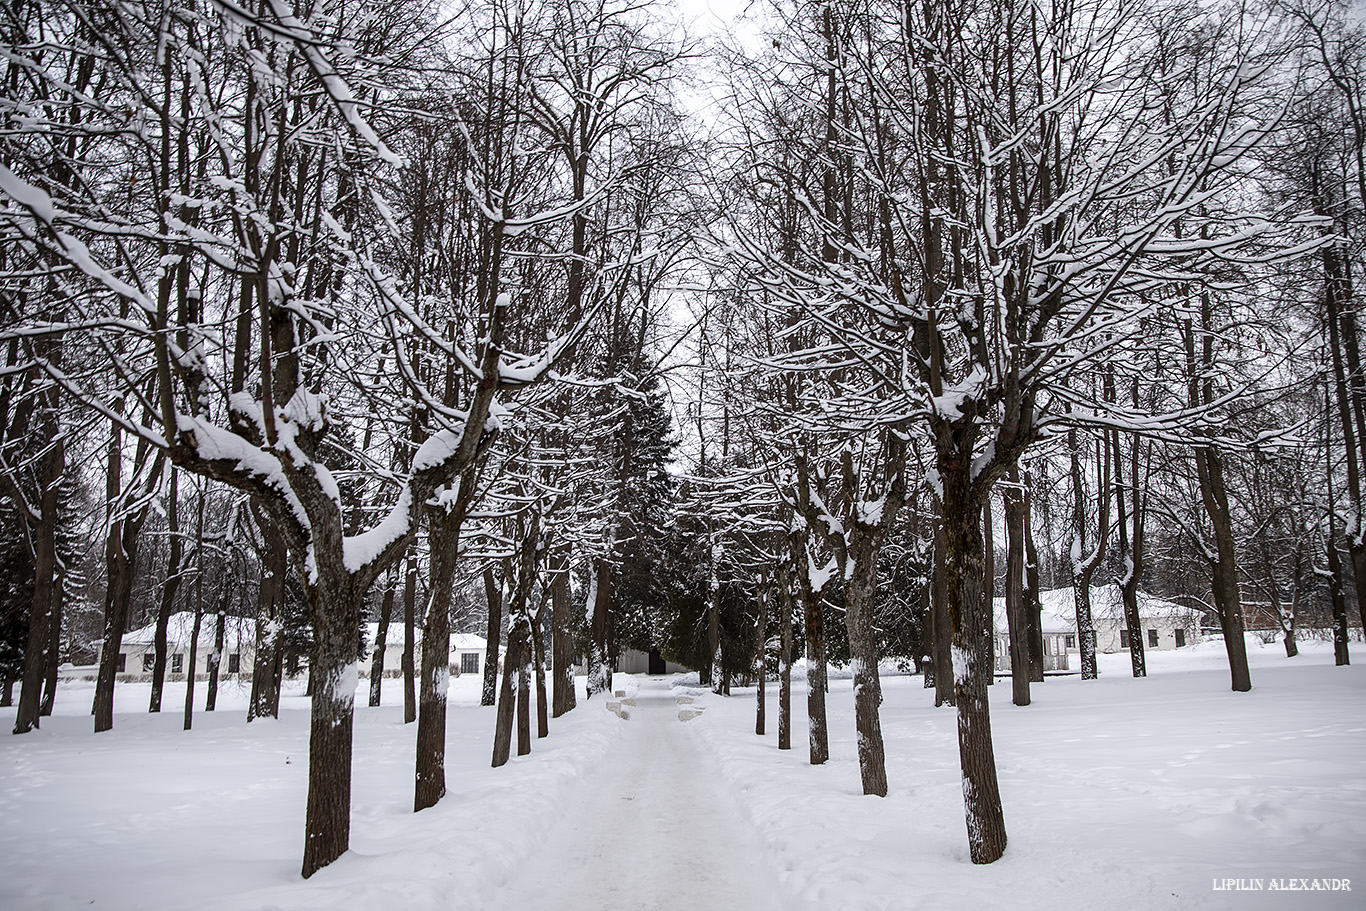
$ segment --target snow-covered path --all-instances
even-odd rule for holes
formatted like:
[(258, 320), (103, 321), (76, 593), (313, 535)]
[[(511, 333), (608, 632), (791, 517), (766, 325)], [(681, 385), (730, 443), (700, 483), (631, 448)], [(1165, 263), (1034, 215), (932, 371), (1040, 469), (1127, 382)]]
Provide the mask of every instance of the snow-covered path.
[[(570, 803), (565, 817), (517, 880), (510, 883), (498, 907), (543, 911), (559, 909), (657, 909), (708, 908), (762, 911), (784, 907), (775, 871), (767, 865), (767, 855), (752, 828), (742, 822), (710, 755), (701, 750), (678, 717), (679, 705), (664, 681), (643, 678), (622, 740)], [(603, 711), (596, 699), (579, 710)]]

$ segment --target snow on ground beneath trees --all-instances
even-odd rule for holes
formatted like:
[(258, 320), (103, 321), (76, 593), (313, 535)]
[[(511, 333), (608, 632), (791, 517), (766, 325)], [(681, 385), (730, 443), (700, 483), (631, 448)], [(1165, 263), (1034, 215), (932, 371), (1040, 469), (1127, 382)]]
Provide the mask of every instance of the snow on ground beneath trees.
[[(711, 747), (797, 907), (856, 909), (1135, 909), (1358, 909), (1366, 886), (1366, 785), (1361, 776), (1366, 748), (1366, 675), (1360, 667), (1334, 668), (1330, 643), (1308, 643), (1296, 659), (1286, 659), (1280, 643), (1265, 646), (1249, 636), (1254, 691), (1233, 694), (1221, 642), (1148, 655), (1149, 678), (1132, 679), (1127, 653), (1101, 656), (1099, 681), (1060, 676), (1032, 686), (1032, 706), (1014, 708), (1008, 679), (991, 688), (992, 724), (1009, 841), (1006, 855), (993, 865), (974, 867), (968, 859), (953, 708), (935, 708), (919, 677), (884, 677), (881, 723), (886, 743), (890, 793), (886, 799), (861, 796), (850, 681), (832, 680), (829, 699), (831, 760), (822, 768), (808, 765), (804, 686), (794, 687), (792, 751), (776, 751), (776, 686), (768, 688), (768, 737), (753, 735), (754, 691), (733, 689), (730, 699), (701, 695), (704, 713), (689, 726)], [(1292, 878), (1351, 878), (1352, 892), (1215, 891), (1215, 880)]]
[[(798, 909), (1176, 909), (1357, 909), (1366, 883), (1366, 786), (1359, 775), (1366, 748), (1366, 671), (1333, 667), (1329, 644), (1309, 643), (1295, 660), (1250, 638), (1254, 691), (1232, 694), (1220, 643), (1148, 654), (1149, 679), (1131, 679), (1126, 654), (1101, 656), (1102, 679), (1054, 678), (1033, 686), (1033, 706), (1013, 708), (1008, 684), (992, 687), (993, 727), (1010, 844), (1002, 860), (982, 868), (968, 862), (952, 708), (935, 709), (919, 677), (884, 675), (883, 721), (891, 792), (885, 800), (860, 795), (850, 681), (834, 672), (829, 697), (832, 761), (814, 769), (807, 763), (804, 683), (793, 687), (793, 751), (776, 751), (777, 686), (768, 686), (768, 737), (753, 735), (754, 690), (738, 688), (725, 700), (679, 679), (648, 682), (618, 674), (615, 686), (638, 698), (623, 721), (596, 699), (551, 724), (551, 737), (500, 770), (489, 769), (493, 710), (477, 707), (480, 680), (472, 674), (453, 679), (447, 752), (448, 795), (435, 809), (411, 813), (414, 726), (401, 724), (401, 681), (386, 679), (382, 708), (365, 708), (364, 680), (357, 695), (351, 852), (307, 881), (300, 880), (307, 751), (307, 702), (295, 687), (283, 701), (280, 721), (245, 722), (246, 691), (232, 683), (220, 691), (217, 713), (196, 712), (194, 731), (181, 732), (182, 683), (168, 686), (162, 715), (146, 715), (147, 684), (119, 684), (114, 732), (91, 734), (89, 683), (66, 683), (41, 731), (0, 740), (0, 910), (22, 911), (77, 908), (358, 909), (501, 908), (522, 900), (576, 907), (575, 897), (530, 881), (562, 877), (640, 908), (708, 905), (696, 887), (723, 867), (713, 908), (726, 911), (726, 898), (762, 887), (776, 906)], [(1351, 878), (1353, 892), (1215, 891), (1215, 881)], [(12, 724), (13, 708), (0, 710), (0, 724)]]
[(415, 724), (402, 724), (402, 680), (385, 679), (381, 708), (367, 708), (368, 681), (362, 680), (356, 696), (351, 851), (307, 881), (300, 879), (307, 775), (308, 714), (300, 683), (288, 685), (279, 720), (244, 721), (249, 683), (220, 686), (216, 712), (203, 712), (204, 682), (197, 684), (193, 731), (182, 732), (184, 683), (167, 684), (161, 715), (147, 715), (148, 683), (119, 683), (114, 731), (94, 736), (89, 713), (94, 684), (63, 683), (52, 716), (34, 733), (11, 737), (15, 708), (0, 710), (0, 892), (3, 911), (63, 911), (86, 907), (109, 909), (486, 909), (520, 861), (544, 838), (577, 782), (608, 754), (626, 722), (601, 709), (601, 700), (551, 723), (551, 736), (501, 769), (490, 769), (494, 709), (478, 707), (481, 676), (466, 674), (451, 681), (446, 754), (448, 795), (434, 808), (412, 813)]

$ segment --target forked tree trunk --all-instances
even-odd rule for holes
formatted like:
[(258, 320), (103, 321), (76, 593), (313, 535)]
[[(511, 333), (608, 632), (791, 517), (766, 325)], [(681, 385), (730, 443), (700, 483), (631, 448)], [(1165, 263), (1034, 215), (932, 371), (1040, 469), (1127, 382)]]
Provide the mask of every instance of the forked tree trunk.
[(971, 861), (978, 864), (993, 863), (1005, 852), (1007, 839), (992, 742), (985, 662), (991, 630), (990, 609), (983, 603), (982, 580), (985, 561), (979, 506), (971, 497), (970, 465), (948, 469), (941, 461), (948, 611), (956, 660), (953, 668), (957, 706), (961, 777)]
[(502, 590), (494, 569), (488, 566), (482, 575), (487, 607), (487, 634), (483, 682), (480, 706), (493, 706), (496, 700), (499, 664), (499, 648), (502, 636), (503, 618)]
[(106, 548), (106, 564), (108, 572), (108, 583), (105, 600), (105, 621), (101, 656), (92, 711), (94, 716), (94, 732), (101, 733), (113, 728), (113, 702), (118, 662), (133, 582), (133, 563), (136, 557), (136, 533), (130, 535), (127, 526), (130, 519), (113, 522), (109, 530)]
[(849, 542), (849, 557), (854, 562), (845, 587), (846, 605), (853, 673), (855, 719), (858, 738), (857, 748), (864, 795), (886, 796), (888, 788), (885, 765), (885, 750), (880, 726), (879, 707), (882, 700), (878, 670), (879, 655), (873, 621), (873, 611), (875, 594), (877, 545), (872, 536), (855, 526)]
[(1012, 679), (1012, 701), (1017, 706), (1031, 705), (1030, 683), (1031, 679), (1028, 613), (1024, 590), (1025, 558), (1024, 539), (1027, 516), (1024, 500), (1015, 477), (1011, 483), (1003, 488), (1003, 496), (1007, 541), (1007, 564), (1005, 586), (1005, 599), (1010, 649), (1010, 660)]
[[(368, 704), (371, 708), (381, 706), (382, 696), (382, 685), (388, 628), (392, 618), (396, 592), (393, 578), (389, 575), (386, 579), (385, 589), (382, 597), (375, 642), (373, 648), (370, 672)], [(419, 721), (419, 742), (421, 738), (421, 725)]]
[(183, 541), (180, 534), (178, 502), (178, 471), (172, 470), (169, 483), (167, 515), (169, 543), (166, 580), (161, 593), (154, 635), (154, 660), (149, 707), (149, 713), (160, 713), (163, 690), (168, 658), (168, 627), (181, 577), (183, 554)]

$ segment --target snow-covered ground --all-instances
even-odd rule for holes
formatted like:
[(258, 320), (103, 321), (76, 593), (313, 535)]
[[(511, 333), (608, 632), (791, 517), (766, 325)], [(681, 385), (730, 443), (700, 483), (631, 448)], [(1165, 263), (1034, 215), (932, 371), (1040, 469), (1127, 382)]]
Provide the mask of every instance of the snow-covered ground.
[[(183, 689), (169, 687), (163, 715), (146, 715), (147, 685), (120, 685), (114, 732), (91, 734), (89, 684), (70, 684), (39, 732), (0, 740), (0, 909), (393, 909), (710, 908), (969, 909), (1360, 908), (1366, 884), (1366, 671), (1331, 667), (1331, 649), (1315, 644), (1289, 661), (1278, 644), (1252, 648), (1254, 692), (1233, 694), (1219, 644), (1149, 655), (1150, 678), (1130, 679), (1125, 655), (1102, 656), (1102, 679), (1054, 678), (1035, 686), (1033, 706), (1013, 708), (1008, 685), (993, 687), (993, 722), (1010, 845), (999, 863), (978, 868), (967, 862), (952, 709), (936, 709), (918, 677), (886, 677), (882, 724), (888, 743), (890, 794), (885, 800), (859, 795), (849, 681), (831, 682), (832, 760), (818, 769), (806, 763), (805, 685), (795, 687), (792, 752), (776, 751), (776, 688), (770, 687), (769, 736), (753, 735), (753, 690), (722, 699), (691, 687), (617, 678), (637, 699), (629, 720), (618, 719), (598, 699), (552, 724), (551, 737), (501, 770), (489, 769), (492, 711), (477, 706), (478, 679), (454, 679), (447, 754), (449, 795), (436, 809), (411, 813), (414, 725), (402, 725), (399, 681), (385, 680), (385, 706), (357, 709), (352, 851), (305, 883), (299, 878), (306, 772), (307, 700), (288, 695), (279, 721), (244, 723), (245, 692), (221, 692), (217, 713), (197, 713), (193, 732), (180, 731)], [(1352, 892), (1216, 891), (1216, 881), (1291, 879), (1351, 879)], [(701, 716), (681, 723), (675, 696), (694, 694)], [(2, 709), (0, 723), (8, 731), (14, 709)]]
[(361, 681), (355, 727), (352, 851), (308, 881), (300, 879), (307, 764), (307, 700), (297, 693), (283, 698), (280, 720), (245, 722), (246, 692), (234, 686), (220, 692), (216, 713), (203, 713), (203, 682), (192, 732), (182, 732), (183, 684), (168, 686), (162, 715), (147, 715), (148, 684), (119, 684), (114, 731), (92, 735), (89, 683), (60, 689), (53, 716), (37, 732), (12, 737), (14, 708), (0, 709), (0, 907), (5, 911), (70, 911), (74, 909), (371, 909), (387, 911), (489, 908), (518, 863), (541, 841), (585, 773), (606, 758), (627, 723), (602, 710), (600, 702), (552, 722), (551, 737), (535, 743), (531, 755), (491, 769), (493, 709), (478, 707), (480, 679), (466, 674), (452, 680), (448, 725), (446, 798), (433, 809), (412, 813), (415, 724), (402, 724), (402, 681), (384, 680), (384, 706), (365, 707), (367, 681)]
[[(689, 725), (711, 748), (782, 876), (786, 891), (805, 906), (847, 909), (1156, 909), (1358, 909), (1366, 907), (1366, 676), (1361, 667), (1333, 668), (1331, 646), (1313, 643), (1288, 661), (1279, 643), (1263, 647), (1249, 638), (1254, 691), (1232, 694), (1221, 642), (1175, 652), (1149, 652), (1149, 678), (1131, 678), (1127, 653), (1101, 656), (1101, 679), (1053, 678), (1032, 687), (1033, 705), (1014, 708), (1008, 680), (992, 688), (992, 723), (1009, 839), (1007, 854), (995, 864), (978, 868), (968, 861), (953, 709), (935, 708), (919, 677), (885, 677), (881, 724), (887, 743), (890, 794), (884, 800), (860, 795), (850, 683), (833, 681), (830, 695), (831, 762), (815, 769), (808, 764), (804, 687), (794, 688), (793, 751), (776, 751), (776, 700), (768, 706), (770, 737), (753, 734), (753, 696), (702, 697), (705, 713)], [(1270, 879), (1351, 878), (1352, 891), (1289, 894), (1270, 890)], [(1231, 880), (1262, 880), (1263, 891), (1216, 890), (1216, 881)]]

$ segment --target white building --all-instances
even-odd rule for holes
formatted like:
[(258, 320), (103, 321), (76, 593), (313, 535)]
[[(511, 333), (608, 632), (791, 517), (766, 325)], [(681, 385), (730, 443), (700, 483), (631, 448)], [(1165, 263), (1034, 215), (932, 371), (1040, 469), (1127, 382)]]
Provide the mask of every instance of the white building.
[[(1201, 612), (1139, 591), (1137, 599), (1145, 650), (1175, 650), (1200, 641)], [(1074, 595), (1072, 588), (1041, 592), (1046, 670), (1065, 670), (1079, 668), (1079, 649), (1077, 640)], [(1097, 651), (1107, 653), (1127, 651), (1129, 646), (1127, 625), (1124, 620), (1121, 588), (1114, 583), (1091, 588), (1092, 619), (1097, 638)], [(1010, 668), (1004, 598), (996, 598), (995, 603), (996, 672), (1009, 672)]]
[[(483, 671), (487, 642), (485, 638), (474, 634), (456, 633), (451, 635), (451, 642), (449, 663), (451, 676), (458, 676), (466, 673), (479, 674)], [(387, 677), (397, 677), (402, 675), (402, 658), (406, 640), (404, 623), (391, 621), (387, 630), (383, 662), (383, 674)], [(367, 629), (368, 651), (359, 668), (362, 676), (369, 676), (372, 667), (373, 650), (378, 634), (378, 623), (369, 623)], [(414, 629), (414, 665), (416, 671), (421, 665), (422, 628)]]
[[(225, 620), (222, 655), (219, 668), (220, 677), (249, 677), (252, 672), (255, 640), (255, 619), (228, 616)], [(123, 634), (116, 670), (122, 679), (133, 679), (152, 674), (154, 665), (156, 624), (152, 623)], [(188, 663), (195, 615), (187, 611), (172, 614), (169, 619), (167, 633), (167, 673), (170, 680), (184, 679)], [(206, 678), (209, 672), (208, 662), (215, 643), (217, 614), (207, 614), (202, 617), (194, 669), (198, 678)], [(96, 662), (97, 667), (104, 643), (98, 643)]]

